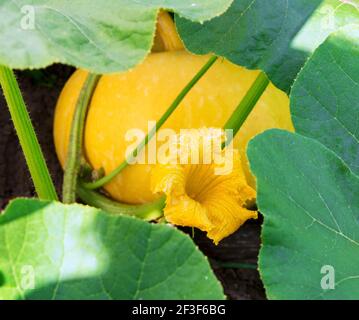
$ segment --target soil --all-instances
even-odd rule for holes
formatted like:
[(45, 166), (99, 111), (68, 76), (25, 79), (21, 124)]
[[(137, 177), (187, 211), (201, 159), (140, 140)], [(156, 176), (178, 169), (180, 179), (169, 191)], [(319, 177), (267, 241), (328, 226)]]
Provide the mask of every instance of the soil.
[[(202, 233), (196, 230), (194, 239), (200, 248), (208, 257), (218, 279), (222, 282), (225, 293), (229, 299), (241, 300), (256, 299), (265, 299), (265, 293), (256, 267), (260, 241), (260, 234), (261, 220), (249, 221), (237, 232), (223, 241), (217, 247)], [(26, 102), (50, 171), (58, 192), (60, 195), (62, 182), (62, 172), (55, 153), (52, 134), (54, 107), (62, 87), (73, 71), (71, 67), (55, 65), (44, 70), (38, 71), (32, 71), (18, 72), (17, 75), (24, 98)], [(17, 197), (31, 197), (35, 196), (34, 190), (27, 167), (4, 100), (1, 95), (0, 100), (0, 205), (3, 209), (10, 199)]]

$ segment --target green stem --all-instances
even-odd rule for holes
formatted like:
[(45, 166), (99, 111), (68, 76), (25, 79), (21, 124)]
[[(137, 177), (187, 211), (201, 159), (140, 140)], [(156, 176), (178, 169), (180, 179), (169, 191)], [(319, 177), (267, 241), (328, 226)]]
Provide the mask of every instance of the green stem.
[(114, 170), (104, 177), (94, 182), (84, 183), (84, 187), (91, 190), (99, 188), (108, 183), (124, 169), (132, 159), (136, 157), (148, 143), (155, 134), (163, 125), (170, 116), (190, 91), (193, 87), (203, 76), (215, 62), (219, 58), (213, 55), (208, 61), (194, 77), (184, 88), (170, 106), (157, 123), (157, 125), (153, 128), (150, 131), (141, 143), (139, 144), (130, 157), (130, 159), (126, 159)]
[(157, 200), (150, 203), (145, 204), (141, 205), (134, 205), (124, 204), (117, 202), (111, 200), (95, 191), (88, 190), (81, 185), (78, 185), (77, 189), (77, 193), (82, 200), (86, 203), (92, 206), (102, 209), (108, 213), (129, 215), (134, 216), (141, 219), (149, 221), (157, 219), (163, 216), (162, 210), (165, 205), (165, 197), (162, 197)]
[(63, 203), (70, 203), (75, 202), (76, 197), (76, 193), (85, 203), (102, 209), (109, 213), (131, 215), (146, 220), (152, 220), (157, 219), (163, 215), (162, 210), (165, 203), (165, 198), (161, 198), (151, 203), (140, 205), (131, 205), (115, 202), (96, 192), (85, 189), (82, 184), (78, 179), (79, 171), (81, 167), (83, 139), (84, 130), (86, 119), (87, 110), (94, 92), (100, 76), (92, 74), (89, 74), (82, 88), (76, 104), (74, 115), (73, 117), (66, 163), (65, 170), (63, 190)]
[(80, 170), (82, 153), (83, 137), (83, 133), (87, 111), (91, 99), (94, 91), (99, 80), (100, 76), (90, 73), (87, 77), (85, 82), (82, 88), (78, 99), (76, 105), (71, 127), (70, 138), (65, 167), (63, 187), (63, 202), (67, 204), (74, 203), (76, 200), (76, 192), (79, 170)]
[(11, 116), (13, 122), (30, 172), (38, 197), (43, 200), (58, 200), (57, 195), (43, 155), (28, 113), (18, 83), (12, 70), (4, 66), (0, 66), (0, 83), (4, 93)]
[(232, 139), (237, 133), (260, 98), (266, 89), (269, 84), (269, 80), (267, 76), (262, 72), (261, 72), (254, 82), (249, 90), (229, 119), (225, 125), (224, 129), (233, 129), (233, 136), (227, 138), (224, 147), (230, 144)]

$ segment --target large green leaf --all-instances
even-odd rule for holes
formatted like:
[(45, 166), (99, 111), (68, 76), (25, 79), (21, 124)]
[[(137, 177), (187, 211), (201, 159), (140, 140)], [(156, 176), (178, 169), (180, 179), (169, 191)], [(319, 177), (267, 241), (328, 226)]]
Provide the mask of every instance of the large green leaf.
[(109, 215), (97, 209), (80, 205), (71, 205), (20, 199), (11, 203), (0, 218), (0, 270), (2, 281), (0, 281), (0, 299), (25, 298), (30, 299), (223, 299), (221, 286), (214, 276), (206, 259), (199, 251), (190, 238), (179, 231), (166, 225), (154, 225), (130, 217)]
[(101, 1), (95, 0), (0, 0), (0, 63), (13, 68), (37, 68), (44, 67), (55, 62), (61, 62), (90, 70), (97, 73), (111, 72), (129, 69), (144, 59), (151, 47), (153, 40), (157, 13), (160, 7), (176, 11), (179, 15), (195, 21), (203, 21), (223, 13), (233, 0), (126, 0)]
[(288, 91), (301, 67), (305, 62), (309, 54), (333, 31), (345, 25), (359, 23), (359, 11), (355, 6), (335, 0), (235, 0), (232, 5), (226, 13), (203, 24), (197, 23), (178, 17), (176, 21), (179, 32), (187, 48), (191, 51), (198, 54), (213, 52), (228, 59), (237, 64), (253, 69), (260, 69), (265, 71), (276, 85), (283, 90)]
[[(259, 209), (265, 216), (262, 234), (262, 247), (259, 261), (261, 276), (266, 288), (267, 296), (272, 299), (359, 299), (359, 180), (334, 153), (315, 140), (283, 131), (271, 130), (257, 137), (250, 144), (248, 150), (252, 170), (257, 178)], [(334, 289), (330, 289), (330, 279), (324, 277), (333, 276)]]
[[(258, 205), (265, 217), (262, 236), (263, 244), (260, 254), (260, 270), (269, 298), (314, 299), (318, 298), (359, 299), (359, 179), (358, 175), (359, 143), (358, 137), (359, 123), (359, 64), (359, 28), (352, 26), (330, 36), (314, 53), (301, 72), (293, 87), (291, 98), (291, 109), (295, 125), (298, 132), (309, 137), (277, 131), (270, 131), (255, 139), (247, 148), (252, 170), (257, 177)], [(321, 286), (326, 270), (330, 270), (326, 266), (334, 267), (334, 289)]]
[(293, 87), (291, 95), (291, 111), (296, 131), (304, 135), (317, 139), (341, 157), (354, 172), (359, 175), (359, 28), (351, 27), (333, 35), (316, 51), (300, 73)]

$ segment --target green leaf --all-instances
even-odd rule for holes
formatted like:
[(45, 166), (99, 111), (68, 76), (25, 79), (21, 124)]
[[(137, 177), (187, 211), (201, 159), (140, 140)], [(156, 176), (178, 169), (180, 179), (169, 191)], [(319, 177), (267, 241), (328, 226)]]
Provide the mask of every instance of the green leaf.
[(150, 50), (153, 42), (157, 14), (160, 7), (175, 11), (180, 15), (188, 19), (201, 22), (223, 13), (231, 5), (232, 0), (118, 0), (111, 1), (81, 0), (72, 1), (63, 0), (0, 0), (0, 63), (12, 68), (41, 68), (56, 62), (61, 62), (89, 70), (95, 73), (105, 73), (126, 70), (133, 67), (144, 59)]
[(174, 228), (164, 225), (153, 225), (131, 217), (110, 215), (91, 207), (79, 205), (64, 205), (59, 203), (20, 199), (11, 203), (0, 218), (0, 273), (3, 280), (0, 286), (0, 299), (167, 299), (224, 299), (221, 287), (212, 272), (206, 259), (195, 246), (189, 237)]
[(359, 175), (359, 56), (359, 27), (350, 27), (331, 36), (313, 55), (299, 75), (293, 87), (291, 95), (291, 109), (293, 121), (297, 132), (318, 140), (333, 151), (346, 162), (353, 172)]
[(224, 57), (233, 62), (251, 69), (259, 69), (264, 70), (275, 85), (288, 92), (296, 76), (308, 57), (321, 42), (332, 32), (345, 25), (359, 23), (359, 11), (355, 6), (335, 0), (235, 0), (232, 5), (226, 13), (203, 24), (196, 23), (179, 17), (176, 18), (177, 28), (187, 48), (197, 54), (203, 54), (211, 52)]
[[(259, 209), (265, 216), (262, 234), (262, 246), (259, 261), (261, 275), (269, 299), (359, 299), (359, 180), (335, 154), (317, 141), (299, 135), (277, 130), (271, 130), (255, 138), (250, 144), (248, 150), (252, 170), (257, 178)], [(332, 276), (327, 271), (329, 266), (334, 268), (334, 289), (328, 289), (331, 283), (327, 276)]]
[[(358, 132), (359, 128), (359, 71), (358, 67), (359, 49), (359, 27), (349, 26), (330, 36), (314, 53), (298, 76), (291, 93), (291, 110), (296, 131), (304, 136), (276, 130), (268, 132), (254, 139), (248, 149), (251, 168), (257, 178), (258, 198), (258, 205), (265, 218), (262, 234), (263, 245), (260, 254), (260, 270), (269, 298), (304, 299), (359, 299), (359, 183), (358, 170), (359, 148)], [(329, 268), (334, 267), (334, 289), (326, 287)]]

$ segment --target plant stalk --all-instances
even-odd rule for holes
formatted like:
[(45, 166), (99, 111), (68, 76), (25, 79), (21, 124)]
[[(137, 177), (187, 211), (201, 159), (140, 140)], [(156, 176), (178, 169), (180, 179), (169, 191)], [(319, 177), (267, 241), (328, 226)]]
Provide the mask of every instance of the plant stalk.
[(70, 138), (65, 167), (63, 186), (63, 203), (68, 204), (74, 203), (76, 200), (76, 192), (79, 172), (81, 164), (84, 127), (87, 111), (94, 91), (101, 76), (89, 73), (82, 88), (78, 99), (76, 105), (71, 127)]
[(15, 129), (18, 137), (34, 184), (37, 195), (42, 200), (56, 200), (58, 199), (55, 188), (48, 169), (39, 143), (23, 98), (17, 81), (13, 71), (9, 68), (5, 66), (0, 66), (0, 81)]
[(184, 88), (176, 98), (171, 105), (162, 116), (157, 123), (156, 127), (152, 128), (145, 138), (140, 143), (135, 149), (131, 155), (129, 159), (125, 159), (117, 168), (104, 177), (94, 182), (86, 183), (83, 184), (85, 188), (92, 190), (97, 189), (101, 187), (109, 182), (121, 172), (128, 164), (132, 160), (139, 154), (148, 143), (155, 134), (163, 125), (170, 116), (194, 86), (204, 75), (210, 68), (214, 64), (218, 57), (212, 56), (207, 62), (188, 84)]
[(147, 221), (155, 220), (163, 216), (162, 210), (165, 205), (165, 197), (162, 197), (150, 203), (139, 205), (132, 205), (120, 203), (109, 199), (95, 191), (92, 191), (84, 188), (80, 183), (77, 188), (77, 193), (82, 200), (89, 205), (99, 208), (109, 213), (116, 214), (121, 214), (133, 216)]
[(226, 123), (223, 129), (229, 129), (233, 130), (233, 135), (227, 137), (226, 141), (222, 147), (228, 146), (243, 124), (251, 112), (266, 89), (270, 82), (268, 78), (265, 73), (261, 72), (256, 79), (247, 93)]

